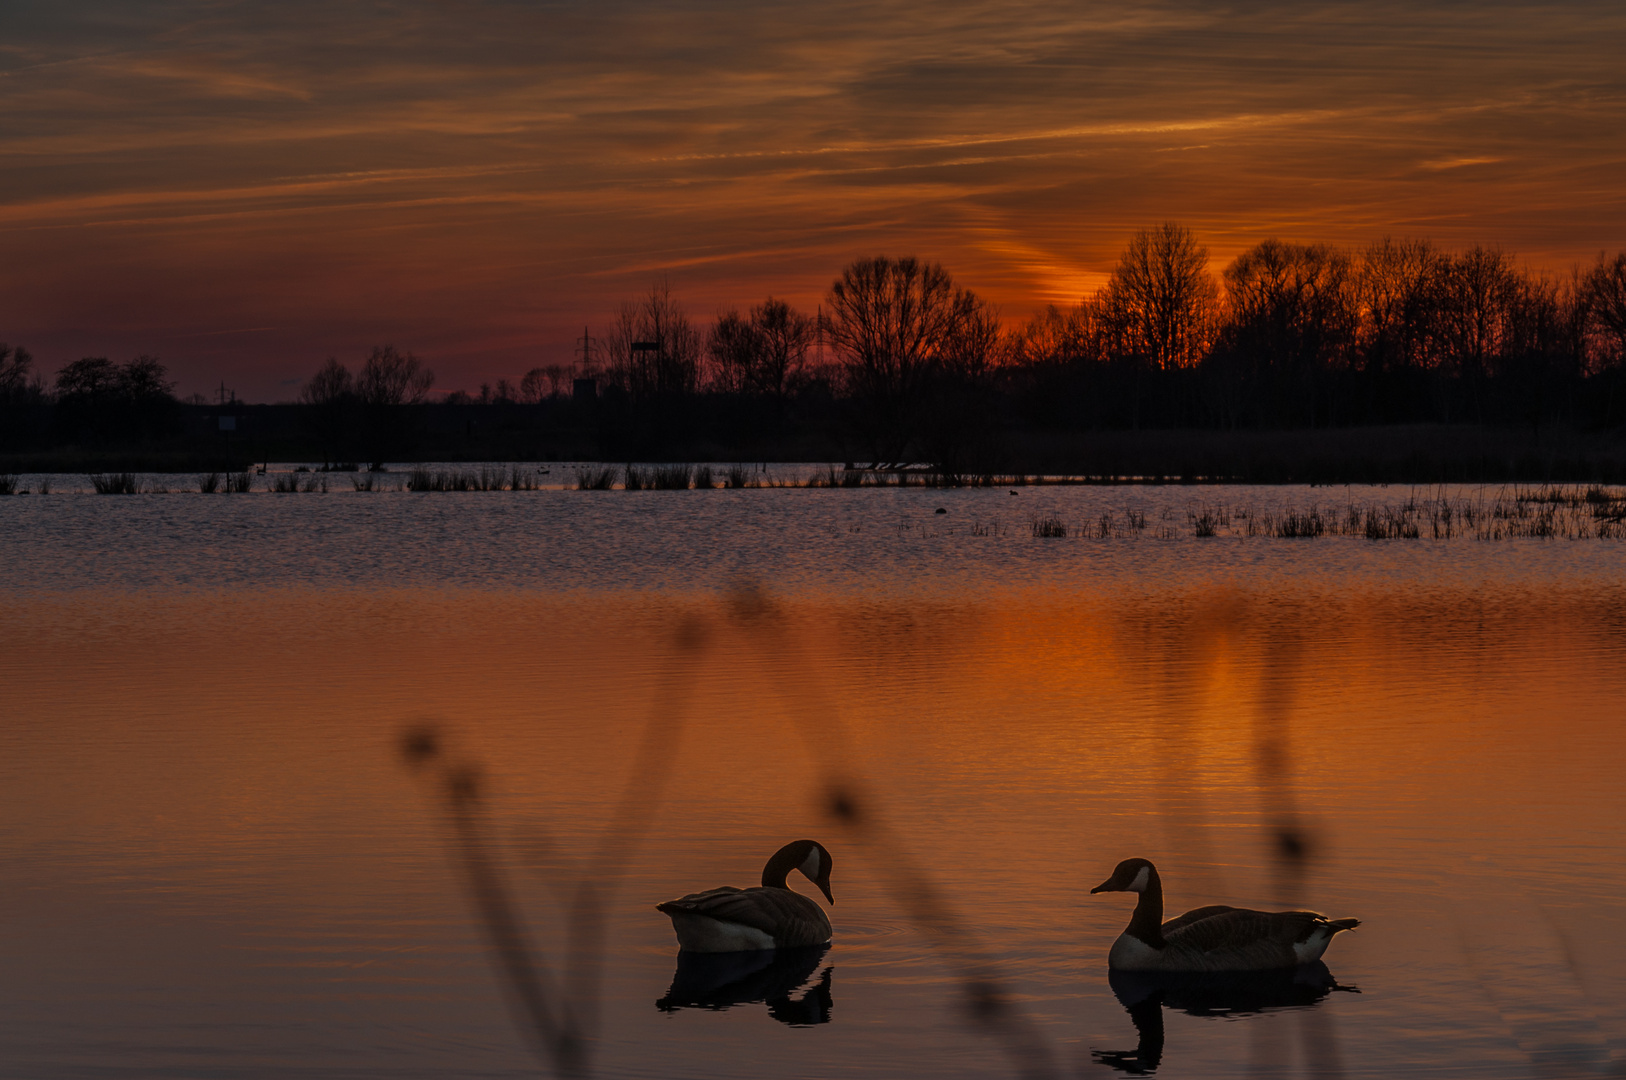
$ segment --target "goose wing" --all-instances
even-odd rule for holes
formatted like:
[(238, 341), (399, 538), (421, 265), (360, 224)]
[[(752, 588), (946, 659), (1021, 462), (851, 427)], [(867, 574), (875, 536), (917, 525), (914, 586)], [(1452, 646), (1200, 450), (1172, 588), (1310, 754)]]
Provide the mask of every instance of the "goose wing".
[(831, 939), (829, 919), (817, 904), (793, 890), (759, 887), (744, 889), (722, 887), (690, 895), (658, 905), (658, 910), (668, 914), (687, 913), (751, 927), (771, 936), (777, 945), (784, 947), (823, 944)]
[(1213, 905), (1194, 909), (1163, 923), (1161, 927), (1162, 934), (1167, 937), (1184, 927), (1193, 923), (1226, 913), (1238, 910), (1231, 907), (1222, 905)]
[(1206, 953), (1221, 951), (1262, 949), (1290, 951), (1293, 944), (1306, 941), (1317, 929), (1328, 925), (1325, 917), (1317, 913), (1301, 911), (1269, 912), (1215, 906), (1193, 910), (1163, 926), (1164, 937), (1172, 944)]

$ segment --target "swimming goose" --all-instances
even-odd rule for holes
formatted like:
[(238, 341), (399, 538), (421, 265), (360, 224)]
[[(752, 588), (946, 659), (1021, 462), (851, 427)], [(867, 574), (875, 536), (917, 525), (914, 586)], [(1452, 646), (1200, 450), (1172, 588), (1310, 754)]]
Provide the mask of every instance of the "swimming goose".
[(818, 887), (833, 905), (829, 882), (833, 861), (828, 851), (816, 841), (800, 840), (787, 844), (772, 856), (763, 870), (760, 887), (741, 889), (727, 886), (681, 897), (658, 905), (656, 909), (670, 916), (682, 950), (713, 953), (820, 945), (831, 941), (832, 931), (828, 917), (816, 903), (787, 887), (788, 872), (798, 870)]
[(1117, 970), (1154, 971), (1246, 971), (1290, 968), (1319, 960), (1334, 935), (1360, 925), (1357, 919), (1329, 920), (1318, 913), (1302, 911), (1268, 912), (1214, 905), (1195, 909), (1167, 922), (1162, 922), (1162, 888), (1157, 870), (1149, 860), (1134, 858), (1121, 861), (1110, 878), (1090, 892), (1129, 891), (1141, 894), (1128, 926), (1109, 951), (1109, 968)]

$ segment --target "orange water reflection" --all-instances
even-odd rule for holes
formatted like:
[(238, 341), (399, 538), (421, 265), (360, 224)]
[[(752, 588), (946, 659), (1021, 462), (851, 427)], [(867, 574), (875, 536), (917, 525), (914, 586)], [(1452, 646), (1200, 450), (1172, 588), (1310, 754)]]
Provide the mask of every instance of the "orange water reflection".
[[(259, 955), (292, 1001), (350, 994), (343, 1030), (366, 1029), (384, 1065), (399, 1051), (385, 1034), (401, 1009), (427, 1032), (469, 1024), (479, 1048), (427, 1052), (518, 1069), (432, 806), (394, 753), (403, 723), (437, 717), (460, 755), (482, 763), (518, 888), (545, 949), (561, 946), (557, 896), (604, 825), (661, 679), (679, 686), (686, 726), (661, 801), (612, 905), (603, 1060), (611, 1074), (658, 1075), (663, 1055), (727, 1053), (742, 1075), (776, 1052), (760, 1030), (680, 1027), (707, 1015), (643, 1016), (672, 978), (670, 929), (650, 905), (676, 892), (749, 879), (780, 840), (824, 836), (837, 852), (834, 1024), (795, 1075), (823, 1075), (860, 1055), (882, 1075), (944, 1039), (943, 1074), (1000, 1065), (954, 1018), (943, 967), (886, 884), (886, 861), (903, 855), (929, 870), (961, 918), (994, 953), (1065, 1059), (1120, 1023), (1104, 979), (1104, 951), (1128, 913), (1114, 898), (1084, 895), (1122, 857), (1144, 854), (1163, 866), (1171, 905), (1296, 903), (1367, 920), (1326, 958), (1340, 978), (1369, 988), (1355, 1005), (1337, 1002), (1347, 1057), (1381, 1070), (1448, 1051), (1494, 1070), (1558, 1038), (1606, 1048), (1623, 1030), (1600, 1001), (1621, 999), (1626, 798), (1621, 789), (1624, 598), (1611, 592), (1440, 596), (1185, 593), (1141, 600), (1019, 593), (971, 603), (799, 599), (745, 624), (716, 596), (285, 592), (26, 600), (0, 610), (0, 649), (12, 672), (2, 757), (8, 919), (29, 931), (8, 948), (42, 988), (17, 1007), (83, 1042), (102, 1022), (67, 1007), (92, 982), (121, 1020), (158, 964), (224, 1012), (261, 1010), (263, 989), (240, 962)], [(822, 811), (828, 769), (858, 773), (899, 850), (877, 850)], [(1247, 1057), (1246, 1043), (1175, 1038), (1169, 1060), (1220, 1067)], [(330, 1053), (328, 1042), (292, 1040), (265, 1051), (279, 1068)], [(1284, 821), (1302, 833), (1311, 857), (1297, 870), (1276, 857)], [(399, 986), (459, 986), (459, 1005), (393, 997)], [(1534, 997), (1555, 1003), (1544, 1020), (1501, 1003)], [(56, 1049), (11, 1050), (51, 1076)], [(850, 741), (819, 723), (821, 702), (834, 702)], [(700, 648), (675, 644), (678, 626), (709, 627)], [(867, 1033), (842, 1025), (844, 1000), (871, 1020)]]

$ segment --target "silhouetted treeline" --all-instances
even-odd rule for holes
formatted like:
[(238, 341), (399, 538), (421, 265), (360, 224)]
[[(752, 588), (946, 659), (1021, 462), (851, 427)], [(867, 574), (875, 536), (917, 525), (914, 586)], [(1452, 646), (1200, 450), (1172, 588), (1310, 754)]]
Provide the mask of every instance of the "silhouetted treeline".
[[(1266, 239), (1213, 274), (1206, 251), (1187, 228), (1168, 224), (1136, 233), (1101, 289), (1070, 307), (1051, 306), (1016, 327), (939, 265), (910, 258), (862, 258), (845, 267), (812, 313), (773, 297), (696, 322), (663, 283), (622, 307), (610, 328), (582, 338), (577, 364), (536, 367), (520, 377), (431, 397), (435, 375), (412, 353), (377, 346), (355, 372), (331, 358), (303, 386), (293, 422), (261, 413), (261, 449), (338, 462), (374, 462), (432, 456), (598, 457), (607, 459), (840, 457), (875, 462), (930, 461), (953, 473), (1025, 468), (1024, 447), (1066, 436), (1163, 430), (1250, 432), (1429, 424), (1501, 428), (1612, 431), (1626, 422), (1626, 251), (1558, 276), (1530, 269), (1497, 248), (1445, 251), (1423, 240), (1384, 240), (1359, 251)], [(145, 355), (122, 365), (98, 357), (71, 362), (48, 384), (25, 349), (0, 347), (0, 448), (155, 444), (187, 426), (160, 361)]]

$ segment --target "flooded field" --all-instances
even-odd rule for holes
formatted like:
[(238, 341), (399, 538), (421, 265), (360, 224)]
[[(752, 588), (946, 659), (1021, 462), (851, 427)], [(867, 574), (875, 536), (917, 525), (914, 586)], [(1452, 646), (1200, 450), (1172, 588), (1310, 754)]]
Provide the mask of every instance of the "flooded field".
[[(1386, 1076), (1618, 1077), (1626, 1060), (1625, 548), (1600, 534), (1369, 538), (1364, 526), (1286, 538), (1245, 523), (1349, 506), (1402, 508), (1420, 494), (1394, 489), (1078, 487), (576, 491), (573, 477), (551, 490), (203, 494), (51, 495), (0, 498), (0, 1075), (36, 1077), (517, 1077), (571, 1063), (604, 1077)], [(1157, 862), (1171, 915), (1203, 904), (1312, 909), (1362, 920), (1313, 968), (1282, 979), (1200, 982), (1109, 977), (1105, 958), (1134, 898), (1089, 891), (1132, 855)], [(719, 885), (753, 885), (773, 850), (806, 836), (834, 854), (831, 948), (718, 962), (682, 958), (659, 901)], [(1498, 491), (1420, 492), (1438, 504), (1494, 506)], [(523, 941), (492, 948), (505, 904)], [(1575, 521), (1603, 521), (1585, 501), (1557, 505)]]

